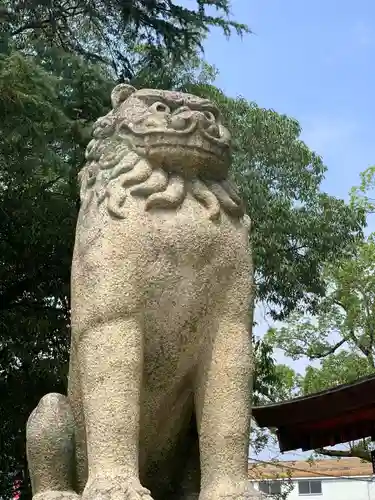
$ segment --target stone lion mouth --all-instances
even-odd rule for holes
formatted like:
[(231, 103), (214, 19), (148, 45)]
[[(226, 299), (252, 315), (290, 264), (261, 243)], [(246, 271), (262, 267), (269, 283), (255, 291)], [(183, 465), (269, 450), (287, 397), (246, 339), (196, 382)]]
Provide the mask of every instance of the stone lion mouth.
[(155, 143), (145, 145), (146, 149), (150, 149), (155, 148), (153, 149), (161, 148), (159, 149), (167, 148), (171, 148), (171, 147), (184, 149), (187, 151), (201, 153), (208, 156), (216, 157), (223, 154), (223, 148), (229, 151), (229, 147), (225, 145), (226, 144), (221, 145), (220, 152), (217, 148), (209, 147), (205, 147), (204, 145), (186, 144), (173, 144), (166, 142), (157, 142)]
[(142, 146), (150, 153), (153, 152), (164, 151), (167, 156), (184, 156), (186, 162), (186, 153), (194, 153), (195, 156), (205, 157), (210, 163), (215, 162), (220, 163), (226, 161), (230, 153), (230, 148), (228, 143), (223, 141), (211, 140), (211, 138), (198, 133), (187, 136), (170, 136), (170, 142), (164, 132), (159, 135), (157, 134), (151, 134), (145, 137), (144, 137)]
[[(168, 128), (138, 128), (131, 125), (133, 124), (122, 124), (121, 129), (131, 133), (136, 138), (142, 138), (143, 141), (146, 137), (174, 138), (186, 138), (196, 136), (207, 142), (220, 148), (229, 148), (229, 141), (225, 134), (217, 136), (210, 133), (208, 131), (211, 127), (203, 128), (198, 120), (193, 120), (186, 128), (178, 130), (172, 127)], [(197, 147), (194, 148), (199, 149), (206, 150), (207, 152), (211, 151), (211, 148)], [(168, 143), (162, 144), (166, 141), (160, 140), (159, 144), (164, 146)], [(173, 145), (172, 140), (168, 145)], [(219, 127), (217, 127), (217, 131), (219, 131)], [(188, 149), (188, 144), (185, 145)]]
[(163, 139), (159, 140), (154, 136), (149, 136), (143, 143), (144, 155), (156, 164), (161, 166), (170, 172), (176, 172), (187, 178), (196, 175), (203, 175), (211, 178), (223, 178), (227, 174), (228, 166), (230, 162), (230, 150), (228, 144), (218, 146), (204, 140), (200, 137), (192, 136), (190, 141), (185, 140), (178, 142), (175, 138), (170, 142), (167, 141), (165, 135)]
[(183, 150), (200, 152), (210, 156), (220, 156), (229, 152), (230, 146), (229, 142), (222, 138), (211, 137), (211, 135), (200, 129), (196, 129), (189, 133), (184, 133), (161, 130), (154, 130), (142, 135), (142, 145), (147, 148), (149, 147), (156, 148), (166, 148), (166, 147)]

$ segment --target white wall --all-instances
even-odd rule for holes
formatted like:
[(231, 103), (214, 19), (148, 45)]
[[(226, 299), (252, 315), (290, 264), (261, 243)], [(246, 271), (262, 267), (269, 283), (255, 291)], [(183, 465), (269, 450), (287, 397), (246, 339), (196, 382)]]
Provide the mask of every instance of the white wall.
[[(287, 498), (289, 500), (375, 500), (375, 477), (369, 476), (371, 477), (339, 478), (341, 479), (331, 478), (321, 478), (317, 477), (313, 479), (321, 479), (322, 487), (322, 494), (316, 495), (299, 495), (298, 486), (298, 481), (293, 481), (295, 485), (293, 491), (291, 491)], [(254, 486), (258, 489), (258, 484), (254, 482)], [(303, 480), (304, 478), (299, 478)], [(305, 478), (309, 479), (313, 478)]]

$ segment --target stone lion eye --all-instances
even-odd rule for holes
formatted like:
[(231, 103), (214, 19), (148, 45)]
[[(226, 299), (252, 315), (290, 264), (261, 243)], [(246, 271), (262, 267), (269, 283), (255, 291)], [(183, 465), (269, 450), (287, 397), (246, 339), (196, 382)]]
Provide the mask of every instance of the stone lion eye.
[(215, 122), (216, 119), (214, 115), (211, 111), (204, 111), (204, 115), (208, 121)]
[(166, 104), (158, 102), (159, 103), (155, 103), (153, 106), (156, 112), (167, 113), (171, 112), (170, 111), (170, 109)]

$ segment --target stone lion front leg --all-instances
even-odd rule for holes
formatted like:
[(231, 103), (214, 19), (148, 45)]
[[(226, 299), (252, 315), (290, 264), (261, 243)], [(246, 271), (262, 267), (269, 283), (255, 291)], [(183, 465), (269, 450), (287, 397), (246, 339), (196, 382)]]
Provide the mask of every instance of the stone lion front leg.
[(231, 316), (218, 319), (217, 326), (211, 336), (211, 346), (204, 353), (200, 362), (196, 390), (196, 408), (200, 450), (201, 472), (201, 489), (200, 500), (217, 500), (229, 497), (233, 500), (254, 500), (260, 498), (258, 493), (250, 484), (248, 477), (248, 456), (251, 410), (251, 383), (253, 367), (249, 329), (249, 325)]
[(119, 318), (103, 322), (84, 332), (79, 333), (77, 338), (78, 346), (77, 350), (79, 365), (86, 430), (88, 469), (88, 481), (83, 493), (83, 500), (121, 500), (125, 498), (132, 500), (138, 500), (143, 497), (149, 498), (150, 492), (141, 486), (139, 479), (139, 468), (138, 461), (139, 451), (140, 395), (142, 379), (143, 349), (143, 332), (136, 320), (129, 318)]

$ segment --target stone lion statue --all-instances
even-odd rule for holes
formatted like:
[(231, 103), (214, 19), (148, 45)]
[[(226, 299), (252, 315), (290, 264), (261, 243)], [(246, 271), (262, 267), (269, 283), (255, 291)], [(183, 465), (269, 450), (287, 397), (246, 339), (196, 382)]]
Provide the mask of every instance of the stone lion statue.
[(72, 268), (71, 319), (72, 333), (68, 395), (50, 394), (44, 397), (29, 418), (27, 426), (27, 454), (34, 500), (151, 500), (180, 499), (219, 500), (229, 497), (235, 500), (258, 499), (248, 480), (248, 463), (252, 362), (250, 339), (250, 309), (252, 300), (252, 265), (249, 247), (249, 221), (236, 190), (228, 180), (230, 161), (230, 134), (222, 124), (218, 109), (209, 101), (185, 93), (135, 88), (122, 83), (112, 91), (112, 110), (96, 122), (86, 153), (87, 163), (79, 174), (81, 207), (78, 219)]

